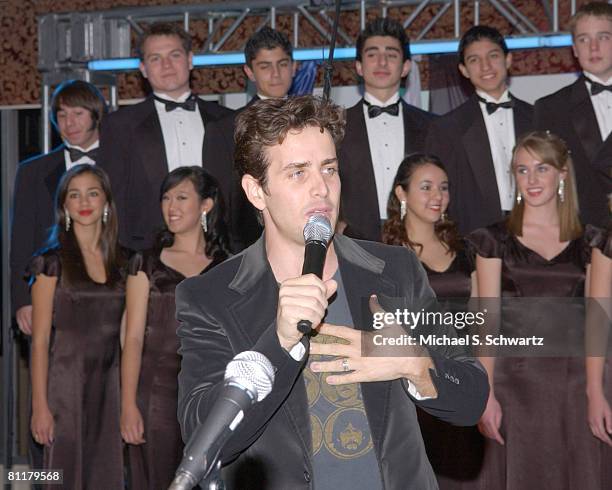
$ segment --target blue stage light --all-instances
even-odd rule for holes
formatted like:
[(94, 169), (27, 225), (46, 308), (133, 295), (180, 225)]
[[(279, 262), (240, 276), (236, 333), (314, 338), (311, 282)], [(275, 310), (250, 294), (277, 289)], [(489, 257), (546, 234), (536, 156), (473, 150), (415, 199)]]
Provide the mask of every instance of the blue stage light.
[[(551, 35), (512, 37), (507, 37), (506, 42), (509, 49), (558, 48), (572, 45), (571, 34), (553, 34)], [(244, 53), (225, 53), (198, 55), (194, 55), (193, 61), (194, 67), (232, 65), (241, 65), (245, 63)], [(451, 53), (457, 52), (458, 46), (458, 41), (419, 41), (412, 43), (410, 49), (412, 55), (421, 55)], [(128, 71), (138, 69), (139, 61), (136, 57), (135, 58), (96, 60), (88, 62), (88, 70), (93, 71)], [(329, 48), (313, 48), (309, 49), (297, 49), (293, 51), (295, 61), (316, 60), (326, 60), (329, 55)], [(355, 59), (356, 52), (354, 47), (341, 47), (334, 50), (334, 60), (348, 60)]]

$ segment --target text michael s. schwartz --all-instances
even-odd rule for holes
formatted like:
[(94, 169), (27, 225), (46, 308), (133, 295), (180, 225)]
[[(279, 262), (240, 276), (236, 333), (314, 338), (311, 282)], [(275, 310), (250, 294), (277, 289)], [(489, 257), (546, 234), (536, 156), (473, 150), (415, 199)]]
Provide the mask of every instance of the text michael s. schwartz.
[(475, 334), (462, 337), (458, 337), (442, 335), (420, 335), (416, 337), (406, 334), (398, 336), (386, 336), (382, 334), (375, 334), (372, 339), (374, 345), (379, 346), (475, 346), (485, 345), (496, 346), (544, 346), (544, 338), (535, 336), (527, 337), (509, 337), (502, 335), (486, 335), (483, 339), (479, 334)]

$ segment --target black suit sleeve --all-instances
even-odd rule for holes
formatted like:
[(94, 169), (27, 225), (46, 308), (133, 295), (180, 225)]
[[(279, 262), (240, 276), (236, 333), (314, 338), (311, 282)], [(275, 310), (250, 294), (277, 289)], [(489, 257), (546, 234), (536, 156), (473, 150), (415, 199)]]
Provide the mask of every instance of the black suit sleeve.
[(18, 168), (14, 188), (14, 198), (12, 222), (10, 259), (11, 275), (11, 288), (13, 313), (22, 306), (31, 305), (31, 298), (28, 285), (24, 279), (25, 269), (35, 249), (37, 223), (36, 214), (36, 196), (32, 195), (36, 188), (33, 164), (21, 163)]
[[(446, 422), (460, 426), (476, 425), (485, 408), (489, 392), (489, 385), (486, 371), (477, 359), (470, 357), (465, 346), (437, 346), (427, 348), (436, 369), (429, 372), (438, 394), (437, 399), (419, 400), (413, 399), (417, 405), (430, 414)], [(437, 302), (434, 294), (429, 284), (425, 270), (419, 264), (415, 264), (413, 306), (413, 310), (418, 311), (422, 308), (426, 310), (438, 310)], [(454, 326), (442, 325), (435, 325), (433, 333), (450, 337), (456, 337)], [(403, 386), (408, 394), (408, 382), (403, 379)], [(418, 260), (413, 256), (414, 263)]]
[[(178, 416), (184, 441), (188, 441), (198, 425), (205, 420), (223, 388), (224, 370), (236, 353), (233, 349), (218, 318), (212, 313), (201, 308), (202, 291), (197, 291), (190, 287), (191, 281), (187, 280), (179, 285), (176, 290), (176, 305), (179, 324), (177, 332), (180, 339), (179, 353), (182, 357), (181, 369), (178, 380), (179, 384)], [(235, 459), (259, 438), (271, 418), (288, 396), (308, 357), (307, 352), (300, 362), (295, 361), (280, 345), (276, 331), (276, 325), (273, 321), (251, 349), (264, 354), (271, 362), (275, 369), (275, 378), (273, 390), (263, 401), (255, 405), (224, 447), (221, 456), (222, 464), (227, 464)]]

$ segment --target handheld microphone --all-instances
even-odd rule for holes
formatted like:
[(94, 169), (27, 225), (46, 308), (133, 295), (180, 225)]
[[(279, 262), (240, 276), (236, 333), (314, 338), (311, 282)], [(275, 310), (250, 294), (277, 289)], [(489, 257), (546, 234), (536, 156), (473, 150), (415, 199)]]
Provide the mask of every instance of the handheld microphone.
[(213, 468), (223, 446), (243, 419), (246, 411), (254, 404), (262, 400), (271, 392), (274, 380), (274, 369), (270, 361), (261, 353), (254, 351), (246, 351), (236, 355), (227, 365), (225, 373), (225, 384), (221, 394), (214, 404), (205, 421), (197, 427), (185, 448), (182, 461), (168, 490), (186, 490), (195, 487)]
[[(303, 231), (305, 242), (304, 262), (303, 264), (302, 275), (313, 273), (318, 277), (322, 278), (323, 271), (328, 245), (333, 233), (329, 220), (323, 215), (315, 214), (310, 217)], [(297, 326), (298, 330), (304, 334), (309, 334), (312, 330), (312, 323), (308, 320), (300, 320)]]

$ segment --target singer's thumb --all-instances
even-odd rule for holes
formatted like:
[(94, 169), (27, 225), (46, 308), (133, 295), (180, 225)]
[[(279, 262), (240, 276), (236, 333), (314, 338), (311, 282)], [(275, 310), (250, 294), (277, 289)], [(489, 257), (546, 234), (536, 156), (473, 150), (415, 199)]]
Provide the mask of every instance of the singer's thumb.
[(338, 285), (336, 281), (332, 279), (330, 279), (324, 282), (327, 289), (327, 292), (326, 296), (328, 300), (337, 290), (338, 286)]

